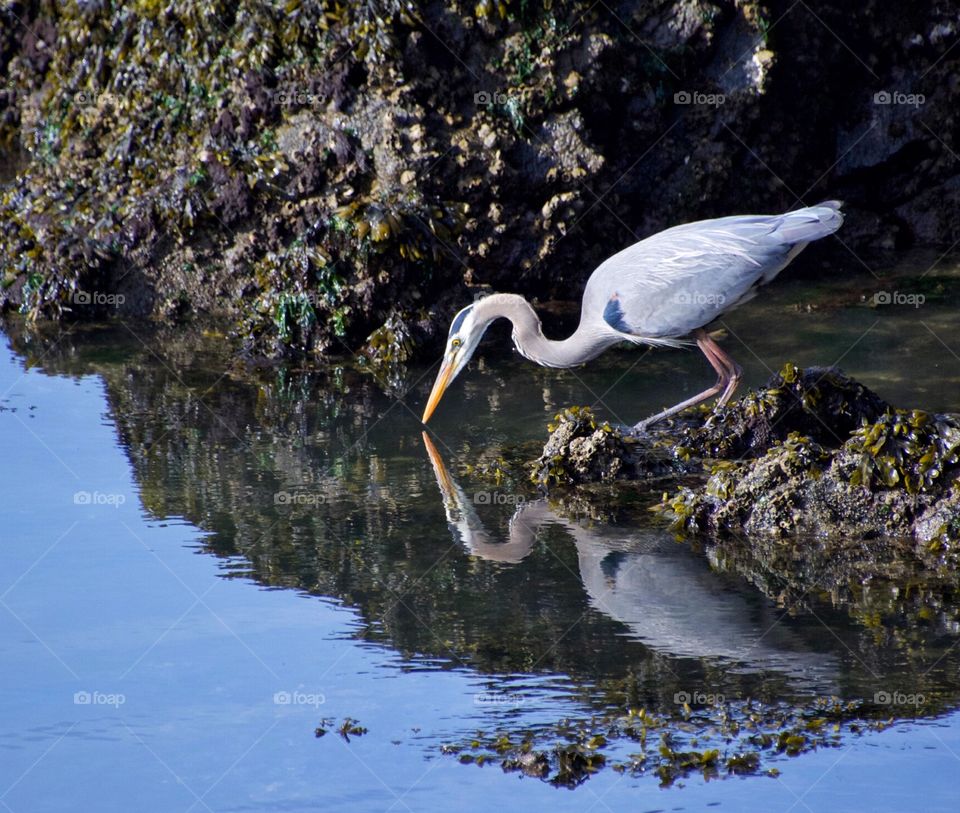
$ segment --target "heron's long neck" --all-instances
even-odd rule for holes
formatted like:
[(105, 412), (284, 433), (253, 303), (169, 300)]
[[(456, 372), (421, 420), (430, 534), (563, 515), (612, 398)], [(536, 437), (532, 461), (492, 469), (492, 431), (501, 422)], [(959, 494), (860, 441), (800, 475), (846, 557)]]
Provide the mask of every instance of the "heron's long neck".
[(500, 316), (509, 319), (513, 326), (513, 340), (519, 352), (527, 358), (541, 365), (562, 368), (575, 366), (593, 359), (616, 341), (600, 330), (591, 327), (582, 317), (577, 330), (567, 339), (558, 341), (545, 338), (540, 320), (531, 306), (523, 297), (513, 294), (494, 294), (479, 301), (475, 307), (476, 317), (480, 322), (491, 322)]

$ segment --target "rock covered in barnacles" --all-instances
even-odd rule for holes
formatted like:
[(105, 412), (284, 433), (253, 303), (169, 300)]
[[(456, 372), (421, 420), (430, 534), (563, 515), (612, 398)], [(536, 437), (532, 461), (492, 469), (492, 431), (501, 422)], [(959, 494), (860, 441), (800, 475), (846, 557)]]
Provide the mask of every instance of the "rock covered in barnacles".
[[(709, 475), (703, 484), (683, 487), (663, 500), (661, 508), (674, 516), (674, 528), (693, 534), (788, 535), (792, 534), (837, 535), (864, 538), (879, 536), (912, 538), (920, 546), (951, 549), (960, 537), (960, 417), (892, 408), (868, 389), (836, 370), (799, 370), (788, 364), (763, 392), (747, 394), (709, 426), (688, 428), (681, 442), (686, 450), (700, 451)], [(724, 437), (719, 427), (727, 426), (730, 436)]]
[(590, 407), (570, 407), (555, 416), (555, 423), (548, 425), (551, 433), (540, 458), (536, 461), (533, 479), (542, 485), (637, 479), (665, 474), (679, 469), (679, 465), (669, 449), (660, 447), (651, 438), (635, 436), (606, 422), (598, 423)]
[(674, 529), (688, 534), (717, 536), (736, 534), (785, 536), (790, 534), (905, 537), (920, 545), (949, 552), (960, 540), (960, 417), (894, 408), (867, 387), (835, 368), (799, 368), (789, 363), (761, 389), (716, 412), (691, 410), (640, 435), (599, 422), (588, 408), (571, 408), (558, 415), (533, 476), (543, 486), (683, 475), (683, 484), (662, 499), (659, 510), (672, 518)]
[(761, 454), (794, 432), (829, 447), (838, 446), (864, 421), (872, 423), (890, 407), (887, 403), (867, 387), (835, 368), (810, 367), (803, 370), (788, 362), (761, 390), (750, 392), (715, 415), (712, 420), (701, 422), (687, 429), (679, 444), (697, 456), (728, 459)]

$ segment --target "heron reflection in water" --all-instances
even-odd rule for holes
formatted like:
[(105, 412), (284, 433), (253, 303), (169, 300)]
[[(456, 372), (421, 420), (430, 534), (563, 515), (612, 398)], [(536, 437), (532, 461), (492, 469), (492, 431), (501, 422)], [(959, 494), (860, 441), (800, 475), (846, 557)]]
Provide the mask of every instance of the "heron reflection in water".
[(579, 326), (569, 338), (559, 341), (545, 338), (537, 313), (521, 295), (492, 294), (462, 309), (452, 320), (442, 363), (421, 419), (427, 423), (449, 384), (467, 365), (488, 326), (499, 317), (511, 320), (513, 342), (521, 355), (545, 367), (570, 368), (592, 360), (611, 346), (625, 341), (648, 346), (680, 347), (691, 336), (719, 377), (715, 385), (635, 425), (637, 431), (719, 394), (718, 407), (727, 403), (741, 379), (742, 369), (711, 337), (703, 327), (753, 297), (758, 287), (773, 280), (807, 244), (835, 232), (844, 220), (837, 200), (776, 215), (744, 215), (701, 221), (673, 227), (640, 241), (605, 260), (591, 275), (584, 288)]
[(435, 474), (452, 534), (472, 554), (491, 561), (513, 564), (521, 562), (532, 550), (539, 530), (548, 526), (560, 526), (569, 534), (577, 548), (580, 577), (592, 607), (628, 628), (630, 636), (653, 650), (678, 657), (721, 659), (739, 671), (777, 671), (824, 689), (831, 688), (838, 668), (834, 655), (810, 651), (799, 637), (781, 624), (773, 612), (747, 600), (743, 594), (726, 589), (704, 559), (676, 543), (667, 532), (656, 528), (628, 529), (597, 525), (587, 526), (558, 515), (544, 499), (522, 502), (510, 520), (508, 539), (500, 542), (489, 534), (460, 485), (449, 475), (442, 459), (426, 432), (422, 437)]

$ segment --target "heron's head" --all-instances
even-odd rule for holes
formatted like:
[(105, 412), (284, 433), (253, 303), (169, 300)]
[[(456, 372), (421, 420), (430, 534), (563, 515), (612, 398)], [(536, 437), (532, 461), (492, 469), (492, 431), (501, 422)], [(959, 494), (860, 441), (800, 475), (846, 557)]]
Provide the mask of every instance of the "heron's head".
[(465, 367), (474, 353), (489, 323), (489, 319), (480, 320), (477, 314), (477, 302), (460, 310), (451, 322), (443, 360), (423, 414), (422, 421), (426, 424), (449, 384)]

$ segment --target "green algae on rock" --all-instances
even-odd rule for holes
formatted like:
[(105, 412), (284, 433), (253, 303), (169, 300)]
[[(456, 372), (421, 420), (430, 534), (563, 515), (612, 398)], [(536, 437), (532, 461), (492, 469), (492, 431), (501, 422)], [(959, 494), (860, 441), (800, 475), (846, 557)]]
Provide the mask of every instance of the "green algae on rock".
[(960, 490), (958, 458), (960, 423), (955, 416), (889, 409), (873, 423), (863, 422), (841, 445), (830, 448), (794, 431), (784, 441), (776, 441), (758, 457), (708, 463), (710, 476), (701, 488), (684, 487), (661, 504), (675, 516), (675, 528), (696, 533), (841, 535), (859, 538), (876, 536), (912, 538), (918, 545), (953, 552), (960, 537)]
[(812, 367), (801, 369), (788, 362), (760, 391), (747, 393), (733, 405), (724, 410), (718, 410), (711, 420), (685, 430), (680, 446), (701, 458), (737, 459), (756, 455), (778, 442), (784, 442), (791, 434), (800, 435), (826, 446), (833, 446), (842, 442), (864, 421), (873, 422), (888, 409), (888, 405), (868, 388), (833, 368)]

